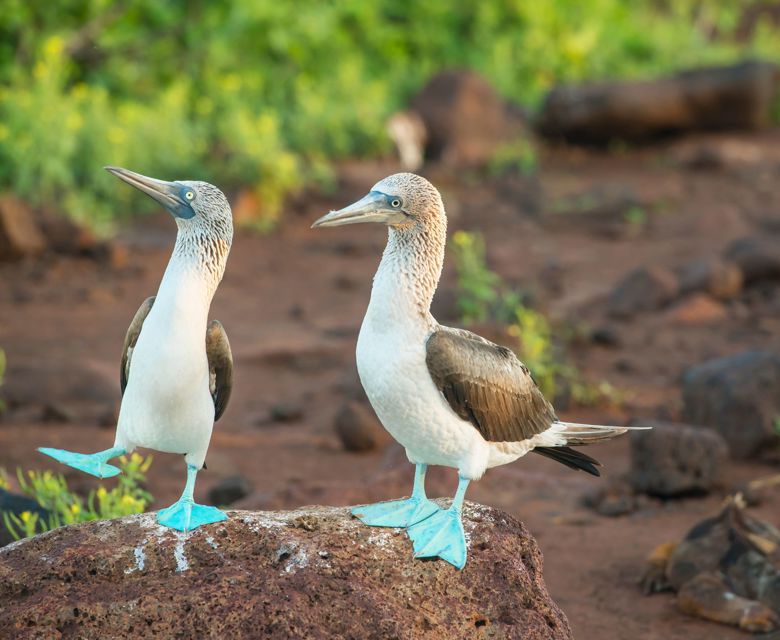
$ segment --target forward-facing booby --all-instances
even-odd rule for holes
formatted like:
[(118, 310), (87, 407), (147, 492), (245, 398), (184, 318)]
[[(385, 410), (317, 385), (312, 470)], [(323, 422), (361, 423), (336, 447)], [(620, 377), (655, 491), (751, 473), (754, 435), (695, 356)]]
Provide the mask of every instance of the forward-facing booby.
[(106, 167), (109, 172), (154, 198), (174, 216), (178, 227), (176, 242), (156, 296), (146, 299), (135, 315), (126, 334), (120, 368), (120, 385), (123, 394), (114, 447), (91, 455), (47, 448), (38, 450), (65, 464), (100, 478), (116, 476), (121, 470), (107, 462), (139, 447), (184, 455), (187, 466), (187, 481), (181, 498), (171, 506), (159, 512), (157, 518), (160, 524), (185, 532), (205, 524), (226, 520), (227, 516), (215, 507), (195, 504), (193, 495), (197, 472), (203, 467), (214, 423), (225, 411), (232, 387), (232, 357), (226, 333), (218, 321), (207, 322), (211, 300), (222, 278), (232, 241), (233, 231), (231, 208), (224, 194), (210, 183), (189, 181), (166, 182), (147, 177), (122, 168)]
[[(430, 314), (430, 305), (441, 274), (446, 240), (446, 215), (439, 191), (425, 179), (412, 173), (399, 173), (379, 181), (364, 198), (349, 206), (321, 217), (313, 226), (324, 228), (371, 221), (389, 226), (387, 245), (374, 279), (370, 302), (357, 340), (357, 366), (362, 385), (383, 426), (405, 448), (408, 459), (416, 468), (411, 498), (353, 508), (353, 514), (370, 526), (407, 527), (417, 557), (439, 557), (462, 569), (466, 561), (466, 544), (461, 519), (461, 508), (468, 483), (479, 479), (487, 469), (513, 461), (532, 450), (572, 467), (598, 476), (598, 461), (566, 445), (585, 445), (623, 434), (628, 428), (571, 424), (559, 421), (551, 404), (542, 395), (524, 364), (509, 350), (468, 331), (442, 326)], [(450, 508), (443, 510), (426, 498), (424, 482), (427, 465), (450, 466), (458, 470), (459, 484)]]

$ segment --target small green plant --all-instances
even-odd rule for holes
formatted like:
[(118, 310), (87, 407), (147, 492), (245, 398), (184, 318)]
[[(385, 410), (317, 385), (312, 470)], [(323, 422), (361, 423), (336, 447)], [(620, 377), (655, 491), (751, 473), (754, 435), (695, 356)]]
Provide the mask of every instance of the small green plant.
[(483, 322), (489, 319), (508, 324), (508, 333), (517, 340), (516, 353), (529, 369), (537, 384), (547, 398), (553, 399), (563, 386), (569, 388), (574, 402), (590, 405), (606, 401), (619, 403), (625, 395), (606, 382), (592, 383), (583, 381), (576, 367), (567, 362), (553, 338), (553, 330), (548, 319), (541, 313), (525, 304), (520, 293), (509, 288), (502, 280), (500, 276), (488, 268), (485, 261), (485, 244), (480, 234), (458, 230), (453, 236), (453, 254), (458, 281), (458, 307), (463, 323)]
[(485, 247), (484, 240), (481, 235), (464, 231), (456, 231), (452, 238), (452, 248), (457, 275), (458, 289), (459, 293), (457, 303), (459, 313), (464, 323), (483, 322), (491, 315), (491, 311), (500, 300), (499, 287), (501, 283), (498, 275), (487, 268), (485, 260)]
[[(151, 456), (145, 458), (135, 452), (129, 456), (122, 456), (119, 461), (122, 472), (115, 487), (109, 490), (102, 486), (92, 491), (84, 498), (70, 490), (64, 477), (49, 471), (29, 471), (25, 474), (17, 469), (18, 484), (22, 493), (36, 500), (50, 515), (45, 519), (37, 513), (28, 511), (17, 514), (2, 512), (2, 518), (6, 528), (14, 539), (27, 537), (65, 525), (95, 520), (109, 519), (144, 512), (153, 498), (141, 485), (146, 479), (146, 474), (152, 462)], [(3, 473), (4, 482), (8, 484), (7, 478)]]
[(491, 175), (500, 175), (509, 170), (516, 170), (524, 176), (530, 176), (536, 173), (539, 164), (537, 152), (535, 147), (531, 141), (525, 138), (519, 138), (511, 142), (500, 146), (496, 150), (488, 165), (488, 169)]

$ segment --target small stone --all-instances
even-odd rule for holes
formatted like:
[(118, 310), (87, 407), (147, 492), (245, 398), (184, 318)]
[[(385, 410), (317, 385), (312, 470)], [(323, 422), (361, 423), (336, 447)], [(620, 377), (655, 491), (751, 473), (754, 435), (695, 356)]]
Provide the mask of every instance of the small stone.
[(14, 196), (7, 194), (0, 196), (0, 261), (12, 261), (28, 256), (39, 254), (46, 248), (46, 242), (35, 220), (33, 212), (20, 200)]
[(600, 515), (608, 517), (616, 517), (629, 514), (637, 509), (637, 500), (631, 486), (625, 480), (611, 479), (607, 482), (603, 483), (583, 494), (582, 500), (584, 505), (594, 510)]
[(115, 427), (118, 421), (119, 409), (117, 405), (110, 405), (105, 410), (98, 418), (98, 426), (105, 428)]
[(270, 410), (270, 419), (274, 422), (293, 422), (302, 419), (304, 415), (304, 409), (301, 403), (293, 401), (286, 402), (281, 402), (272, 406)]
[(682, 382), (683, 414), (687, 422), (712, 428), (727, 441), (732, 456), (738, 458), (748, 458), (759, 454), (768, 446), (774, 445), (779, 441), (774, 422), (780, 413), (780, 355), (767, 351), (750, 351), (708, 361), (691, 368), (684, 373)]
[(743, 277), (740, 267), (734, 263), (716, 258), (703, 258), (688, 262), (678, 272), (681, 293), (704, 292), (720, 300), (726, 300), (734, 298), (742, 291)]
[(724, 305), (705, 293), (697, 293), (686, 298), (669, 310), (668, 317), (672, 322), (682, 325), (702, 325), (714, 323), (723, 320), (727, 317), (727, 311)]
[(73, 410), (65, 405), (52, 403), (48, 403), (43, 406), (41, 417), (42, 422), (55, 422), (64, 423), (73, 422), (75, 417)]
[(724, 253), (726, 259), (736, 264), (742, 271), (745, 283), (749, 284), (759, 280), (780, 278), (780, 238), (767, 235), (761, 235), (742, 238), (734, 241), (727, 248)]
[(668, 269), (658, 266), (637, 268), (620, 281), (611, 294), (607, 304), (608, 311), (612, 316), (625, 319), (638, 313), (657, 310), (669, 304), (678, 294), (678, 280), (674, 273)]
[(245, 476), (238, 474), (223, 479), (209, 490), (208, 497), (211, 504), (222, 506), (227, 506), (245, 497), (251, 493), (252, 489), (250, 482)]
[(607, 347), (619, 347), (621, 344), (620, 336), (615, 327), (607, 325), (602, 325), (592, 330), (590, 337), (591, 341), (595, 344)]
[(630, 481), (636, 491), (664, 497), (671, 497), (695, 493), (705, 493), (711, 490), (719, 479), (728, 458), (728, 448), (723, 438), (711, 430), (688, 425), (653, 421), (641, 421), (634, 426), (651, 426), (650, 430), (635, 431), (630, 433), (631, 457)]
[(334, 424), (335, 430), (346, 451), (359, 452), (370, 451), (377, 447), (383, 435), (383, 429), (374, 414), (365, 405), (355, 402), (348, 402), (342, 406), (336, 416)]

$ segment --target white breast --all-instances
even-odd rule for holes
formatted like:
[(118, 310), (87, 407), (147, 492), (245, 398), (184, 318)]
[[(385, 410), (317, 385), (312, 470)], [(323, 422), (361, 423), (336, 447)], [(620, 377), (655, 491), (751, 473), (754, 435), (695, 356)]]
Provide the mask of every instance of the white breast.
[(205, 344), (205, 337), (209, 302), (197, 273), (186, 270), (176, 271), (169, 267), (154, 304), (144, 323), (131, 359), (128, 383), (122, 402), (117, 431), (117, 443), (129, 451), (138, 446), (165, 452), (187, 454), (189, 463), (201, 466), (209, 443), (214, 417), (214, 406), (209, 390), (209, 375)]
[(361, 382), (374, 409), (385, 428), (407, 451), (410, 461), (455, 467), (469, 477), (479, 478), (487, 465), (490, 448), (476, 429), (454, 413), (434, 384), (427, 369), (425, 343), (435, 324), (429, 314), (422, 314), (395, 279), (382, 278), (381, 267), (375, 281), (370, 304), (363, 322), (357, 344), (357, 366)]

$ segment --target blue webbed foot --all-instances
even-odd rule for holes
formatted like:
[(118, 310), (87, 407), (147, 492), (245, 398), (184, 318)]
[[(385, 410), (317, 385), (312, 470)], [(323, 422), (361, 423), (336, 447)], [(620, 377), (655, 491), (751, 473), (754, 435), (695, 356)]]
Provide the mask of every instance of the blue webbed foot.
[(181, 499), (169, 507), (161, 510), (157, 513), (157, 523), (184, 532), (192, 530), (200, 526), (226, 520), (228, 516), (216, 507), (196, 504), (191, 500)]
[(49, 448), (38, 448), (38, 451), (53, 458), (59, 462), (99, 478), (109, 478), (117, 475), (122, 472), (118, 467), (108, 464), (107, 460), (122, 454), (124, 450), (111, 450), (90, 454), (83, 454), (59, 449)]
[(368, 526), (405, 528), (428, 518), (440, 510), (436, 504), (423, 497), (413, 496), (407, 499), (382, 502), (370, 505), (363, 505), (355, 507), (350, 512)]
[(441, 510), (430, 517), (410, 527), (407, 532), (413, 543), (415, 558), (438, 557), (461, 569), (465, 566), (467, 555), (466, 540), (459, 510), (451, 508), (446, 510)]

